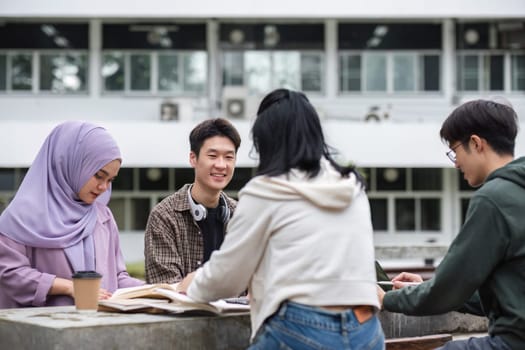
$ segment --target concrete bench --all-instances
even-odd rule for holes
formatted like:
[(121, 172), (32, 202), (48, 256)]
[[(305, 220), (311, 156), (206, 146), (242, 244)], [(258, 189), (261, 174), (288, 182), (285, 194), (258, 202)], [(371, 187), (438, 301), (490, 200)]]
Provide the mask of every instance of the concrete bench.
[(438, 334), (436, 335), (431, 335), (415, 337), (393, 338), (385, 340), (386, 350), (431, 350), (444, 345), (447, 342), (452, 340), (452, 334)]

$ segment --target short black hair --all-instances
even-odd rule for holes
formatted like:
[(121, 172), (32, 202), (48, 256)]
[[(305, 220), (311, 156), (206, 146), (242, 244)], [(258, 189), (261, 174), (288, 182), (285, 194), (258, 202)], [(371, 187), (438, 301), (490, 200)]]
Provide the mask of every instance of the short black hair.
[(193, 153), (198, 157), (202, 146), (207, 139), (217, 136), (221, 136), (229, 138), (235, 146), (236, 154), (241, 143), (241, 139), (238, 132), (231, 122), (223, 118), (215, 118), (213, 119), (208, 119), (200, 123), (194, 127), (189, 136), (190, 148)]
[(466, 143), (472, 135), (476, 135), (486, 140), (487, 142), (497, 154), (503, 155), (507, 154), (514, 155), (515, 140), (518, 130), (518, 119), (516, 113), (510, 106), (500, 103), (488, 100), (479, 99), (464, 103), (458, 107), (447, 117), (442, 126), (440, 132), (441, 139), (450, 145), (457, 141)]
[(251, 131), (255, 150), (259, 153), (259, 163), (257, 175), (277, 176), (288, 173), (292, 169), (296, 168), (306, 172), (309, 177), (315, 177), (319, 172), (321, 167), (320, 158), (324, 157), (344, 176), (348, 176), (349, 172), (354, 172), (360, 181), (361, 178), (353, 166), (345, 167), (339, 165), (332, 159), (330, 150), (326, 143), (318, 114), (305, 95), (301, 92), (284, 89), (277, 89), (265, 96), (258, 109), (257, 116)]

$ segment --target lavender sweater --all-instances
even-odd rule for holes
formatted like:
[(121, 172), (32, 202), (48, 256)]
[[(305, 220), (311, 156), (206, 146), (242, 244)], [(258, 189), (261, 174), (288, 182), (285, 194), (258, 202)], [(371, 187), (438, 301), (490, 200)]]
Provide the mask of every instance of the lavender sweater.
[[(47, 296), (55, 277), (71, 279), (73, 272), (63, 249), (55, 249), (35, 248), (18, 243), (8, 238), (0, 233), (0, 308), (10, 308), (34, 306), (50, 306), (73, 305), (74, 301), (71, 297), (63, 295)], [(130, 277), (127, 273), (119, 243), (119, 235), (116, 223), (108, 207), (97, 203), (97, 222), (93, 234), (95, 247), (96, 265), (96, 271), (103, 275), (100, 287), (112, 292), (119, 288), (129, 287), (144, 284), (143, 281)]]

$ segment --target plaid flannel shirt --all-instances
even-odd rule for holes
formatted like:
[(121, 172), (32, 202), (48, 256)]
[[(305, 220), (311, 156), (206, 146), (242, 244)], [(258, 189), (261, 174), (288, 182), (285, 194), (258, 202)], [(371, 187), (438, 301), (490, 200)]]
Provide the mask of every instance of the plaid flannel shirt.
[[(180, 281), (188, 274), (196, 270), (202, 263), (204, 251), (202, 234), (199, 227), (191, 215), (187, 192), (190, 185), (186, 184), (176, 192), (164, 199), (154, 207), (149, 216), (145, 234), (145, 270), (147, 283), (174, 283)], [(232, 216), (236, 204), (235, 200), (225, 196)]]

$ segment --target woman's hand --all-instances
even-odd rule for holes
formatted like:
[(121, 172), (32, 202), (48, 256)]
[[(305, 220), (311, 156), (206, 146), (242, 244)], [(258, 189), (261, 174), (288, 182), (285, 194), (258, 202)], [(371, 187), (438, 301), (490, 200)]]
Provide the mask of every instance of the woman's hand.
[(402, 272), (402, 273), (398, 275), (392, 279), (393, 285), (393, 289), (400, 289), (406, 286), (405, 282), (420, 283), (424, 281), (420, 275), (406, 272)]
[(107, 289), (100, 288), (99, 291), (99, 300), (103, 300), (108, 299), (112, 296), (112, 293), (106, 290)]
[(177, 285), (177, 291), (181, 293), (186, 293), (186, 292), (190, 285), (195, 275), (195, 272), (193, 272), (189, 274)]
[(53, 283), (48, 293), (48, 295), (66, 295), (74, 298), (73, 281), (62, 278), (56, 277), (53, 281)]

